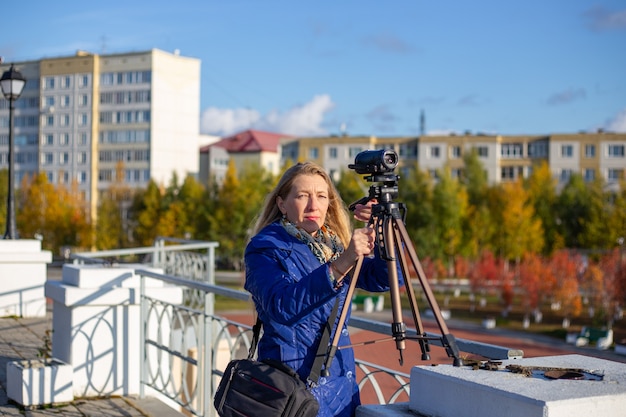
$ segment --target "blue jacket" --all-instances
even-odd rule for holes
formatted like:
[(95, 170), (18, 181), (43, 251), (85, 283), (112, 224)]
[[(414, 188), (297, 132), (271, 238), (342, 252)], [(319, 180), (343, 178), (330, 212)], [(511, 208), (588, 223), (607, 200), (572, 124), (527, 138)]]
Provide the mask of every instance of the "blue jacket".
[[(349, 283), (335, 289), (332, 284), (329, 263), (321, 264), (305, 244), (288, 234), (278, 222), (266, 227), (251, 240), (245, 251), (246, 280), (245, 289), (251, 293), (258, 314), (263, 323), (263, 334), (258, 347), (258, 357), (278, 359), (295, 369), (302, 379), (306, 380), (312, 366), (323, 328), (333, 308), (337, 296), (340, 300), (338, 318), (343, 308)], [(311, 390), (320, 404), (319, 417), (352, 417), (360, 401), (355, 372), (354, 354), (352, 348), (338, 349), (330, 367), (330, 377), (321, 377), (318, 385)], [(386, 262), (376, 257), (364, 259), (357, 286), (371, 292), (388, 291), (388, 278)], [(339, 346), (351, 345), (346, 320), (339, 341)]]

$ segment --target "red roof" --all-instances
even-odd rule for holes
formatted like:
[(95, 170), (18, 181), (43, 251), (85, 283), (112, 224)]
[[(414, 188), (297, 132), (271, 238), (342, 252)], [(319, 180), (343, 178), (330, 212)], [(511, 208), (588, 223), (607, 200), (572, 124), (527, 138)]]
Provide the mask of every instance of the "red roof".
[(287, 135), (255, 130), (246, 130), (231, 136), (222, 138), (218, 142), (202, 147), (199, 152), (206, 152), (212, 147), (220, 147), (226, 149), (229, 153), (246, 152), (278, 152), (279, 140), (291, 137)]

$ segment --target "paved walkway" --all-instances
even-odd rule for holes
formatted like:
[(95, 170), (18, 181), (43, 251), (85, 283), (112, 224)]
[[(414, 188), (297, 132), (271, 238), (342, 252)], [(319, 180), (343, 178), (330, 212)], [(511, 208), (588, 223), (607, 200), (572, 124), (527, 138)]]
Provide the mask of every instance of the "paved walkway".
[(78, 399), (71, 403), (63, 406), (23, 410), (21, 406), (9, 401), (7, 394), (7, 378), (6, 371), (8, 362), (25, 359), (36, 359), (40, 350), (44, 344), (44, 339), (47, 329), (51, 329), (51, 313), (46, 318), (0, 318), (0, 416), (23, 417), (40, 417), (49, 416), (72, 417), (166, 417), (183, 416), (154, 398), (141, 399), (132, 397), (117, 397), (98, 399)]

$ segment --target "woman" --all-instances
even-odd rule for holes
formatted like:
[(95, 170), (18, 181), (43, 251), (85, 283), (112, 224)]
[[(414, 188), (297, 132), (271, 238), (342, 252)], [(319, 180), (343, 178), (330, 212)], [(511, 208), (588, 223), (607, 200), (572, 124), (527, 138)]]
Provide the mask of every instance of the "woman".
[[(258, 346), (258, 357), (277, 359), (294, 368), (304, 381), (309, 374), (323, 330), (338, 296), (340, 313), (344, 305), (349, 281), (353, 278), (350, 274), (359, 256), (364, 257), (357, 286), (368, 291), (388, 291), (388, 278), (386, 262), (377, 257), (367, 257), (375, 251), (375, 231), (371, 227), (358, 228), (350, 233), (350, 217), (328, 174), (318, 165), (308, 162), (297, 164), (286, 171), (273, 191), (269, 194), (253, 231), (253, 235), (245, 251), (246, 278), (245, 287), (252, 295), (258, 314), (263, 323), (264, 332)], [(332, 362), (329, 377), (321, 377), (312, 391), (320, 405), (319, 417), (341, 416), (352, 417), (360, 401), (355, 372), (354, 354), (351, 348), (338, 350)], [(357, 205), (354, 216), (359, 220), (368, 221), (373, 201), (366, 205)], [(339, 341), (339, 346), (351, 345), (345, 323)]]

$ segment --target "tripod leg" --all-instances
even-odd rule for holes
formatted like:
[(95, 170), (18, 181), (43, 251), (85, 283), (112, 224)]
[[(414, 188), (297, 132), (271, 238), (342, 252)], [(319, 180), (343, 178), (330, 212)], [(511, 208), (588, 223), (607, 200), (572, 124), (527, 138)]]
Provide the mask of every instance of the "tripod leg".
[(389, 280), (390, 293), (392, 306), (392, 313), (393, 321), (391, 325), (392, 335), (396, 342), (396, 346), (400, 355), (400, 365), (403, 365), (403, 351), (406, 347), (405, 341), (406, 337), (406, 327), (403, 321), (400, 298), (399, 283), (396, 261), (396, 245), (394, 241), (393, 224), (388, 218), (383, 221), (378, 223), (378, 227), (382, 229), (378, 231), (383, 237), (382, 241), (385, 247)]
[(330, 366), (338, 348), (339, 340), (343, 326), (346, 320), (350, 305), (356, 286), (362, 265), (363, 259), (361, 255), (357, 260), (346, 296), (343, 308), (342, 308), (333, 338), (330, 346), (329, 346), (324, 368), (321, 372), (321, 376), (329, 376)]
[(417, 273), (420, 283), (433, 312), (435, 318), (442, 335), (442, 345), (446, 350), (448, 357), (454, 357), (454, 366), (461, 366), (462, 362), (456, 340), (449, 330), (444, 320), (432, 290), (429, 285), (422, 267), (418, 259), (416, 252), (409, 239), (405, 226), (402, 221), (396, 221), (395, 225), (401, 237), (401, 241), (405, 243), (405, 248)]
[[(396, 250), (400, 258), (400, 266), (401, 266), (410, 305), (414, 322), (416, 326), (417, 334), (421, 336), (426, 336), (424, 328), (419, 311), (413, 286), (412, 280), (406, 259), (405, 252), (401, 244), (402, 241), (397, 228), (394, 228), (396, 246)], [(427, 339), (423, 338), (418, 339), (422, 353), (422, 360), (430, 360), (430, 347)]]

